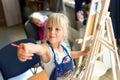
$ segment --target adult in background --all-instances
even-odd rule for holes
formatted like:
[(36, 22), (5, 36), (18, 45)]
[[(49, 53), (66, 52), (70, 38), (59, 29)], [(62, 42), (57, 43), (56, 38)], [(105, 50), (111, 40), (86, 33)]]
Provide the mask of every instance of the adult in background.
[[(83, 4), (84, 1), (86, 6), (87, 5), (92, 1), (90, 0), (74, 0), (75, 2), (75, 17), (76, 21), (79, 21), (83, 23), (84, 24), (86, 24), (85, 13), (85, 12), (87, 9), (87, 7), (83, 7), (82, 3)], [(85, 9), (82, 9), (83, 8)], [(84, 10), (85, 10), (85, 11), (84, 12)]]
[(110, 10), (111, 14), (110, 14), (112, 21), (114, 33), (117, 43), (118, 46), (120, 46), (120, 0), (111, 0), (110, 6)]

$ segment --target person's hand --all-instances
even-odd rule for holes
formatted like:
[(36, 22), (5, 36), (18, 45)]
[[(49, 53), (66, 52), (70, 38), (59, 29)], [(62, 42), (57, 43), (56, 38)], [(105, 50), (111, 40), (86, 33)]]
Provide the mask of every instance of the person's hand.
[(22, 48), (18, 48), (18, 54), (17, 55), (19, 60), (23, 62), (29, 60), (31, 60), (33, 55), (34, 55), (33, 52), (34, 54), (34, 50), (35, 44), (29, 43), (25, 43), (27, 44), (23, 44), (19, 45), (24, 47)]
[(90, 50), (90, 45), (89, 45), (85, 48), (84, 53), (85, 54), (87, 54)]
[(85, 51), (87, 54), (90, 50), (90, 45), (89, 45), (85, 48)]

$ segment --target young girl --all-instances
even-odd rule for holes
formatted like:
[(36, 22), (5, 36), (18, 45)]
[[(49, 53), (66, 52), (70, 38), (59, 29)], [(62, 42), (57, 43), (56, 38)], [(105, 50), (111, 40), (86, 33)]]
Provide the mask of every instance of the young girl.
[(68, 19), (64, 14), (60, 13), (55, 13), (51, 14), (47, 20), (47, 22), (45, 32), (46, 43), (38, 44), (34, 44), (30, 43), (22, 44), (20, 45), (24, 46), (24, 49), (20, 49), (19, 47), (18, 52), (18, 56), (19, 60), (24, 62), (25, 61), (32, 59), (33, 53), (35, 53), (40, 56), (40, 58), (42, 62), (44, 68), (48, 74), (50, 78), (50, 80), (66, 80), (66, 77), (68, 80), (72, 79), (72, 78), (74, 71), (72, 59), (76, 58), (80, 58), (78, 57), (85, 55), (89, 50), (90, 49), (88, 45), (84, 51), (71, 51), (71, 53), (67, 47), (66, 46), (64, 42), (63, 44), (63, 38), (67, 36), (68, 29), (67, 29), (69, 25), (69, 23)]
[(39, 37), (39, 40), (41, 40), (41, 42), (44, 42), (44, 32), (46, 24), (47, 16), (45, 16), (38, 12), (35, 12), (31, 14), (29, 18), (30, 20), (30, 24), (31, 22), (33, 26), (36, 27)]

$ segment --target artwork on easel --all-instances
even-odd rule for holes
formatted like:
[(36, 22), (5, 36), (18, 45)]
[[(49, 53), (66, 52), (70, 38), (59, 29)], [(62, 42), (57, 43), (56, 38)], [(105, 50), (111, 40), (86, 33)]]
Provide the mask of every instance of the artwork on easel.
[[(120, 75), (120, 73), (117, 73), (116, 66), (118, 67), (118, 71), (120, 72), (120, 65), (119, 56), (118, 56), (116, 44), (115, 39), (113, 32), (112, 24), (111, 19), (109, 15), (110, 13), (108, 11), (110, 0), (98, 0), (101, 1), (101, 4), (100, 2), (101, 9), (98, 11), (97, 12), (99, 5), (99, 3), (94, 3), (94, 0), (93, 0), (91, 4), (91, 7), (89, 16), (86, 28), (86, 30), (82, 44), (82, 47), (84, 50), (86, 43), (87, 38), (90, 34), (92, 37), (92, 44), (91, 49), (84, 66), (82, 69), (82, 71), (79, 74), (77, 71), (77, 73), (79, 76), (80, 80), (93, 80), (93, 72), (95, 65), (95, 61), (104, 53), (101, 53), (99, 54), (101, 46), (102, 45), (106, 46), (110, 51), (111, 61), (112, 66), (113, 78), (114, 80), (118, 80), (118, 75)], [(104, 35), (106, 35), (107, 33), (108, 40), (105, 39)], [(81, 70), (81, 69), (78, 68), (78, 71)], [(89, 29), (92, 28), (92, 30)], [(95, 31), (92, 31), (93, 30)]]

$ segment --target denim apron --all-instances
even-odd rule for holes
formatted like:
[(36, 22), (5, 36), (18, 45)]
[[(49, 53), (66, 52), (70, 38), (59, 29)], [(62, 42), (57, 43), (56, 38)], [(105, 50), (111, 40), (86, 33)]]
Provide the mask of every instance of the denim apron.
[(73, 66), (73, 61), (68, 52), (66, 48), (62, 45), (61, 45), (63, 49), (66, 53), (67, 55), (63, 58), (61, 63), (59, 65), (57, 62), (55, 52), (52, 46), (50, 46), (51, 49), (54, 55), (54, 61), (55, 67), (52, 72), (50, 76), (50, 80), (57, 80), (57, 78), (64, 77), (65, 77), (70, 74), (74, 75), (73, 74), (74, 69)]

